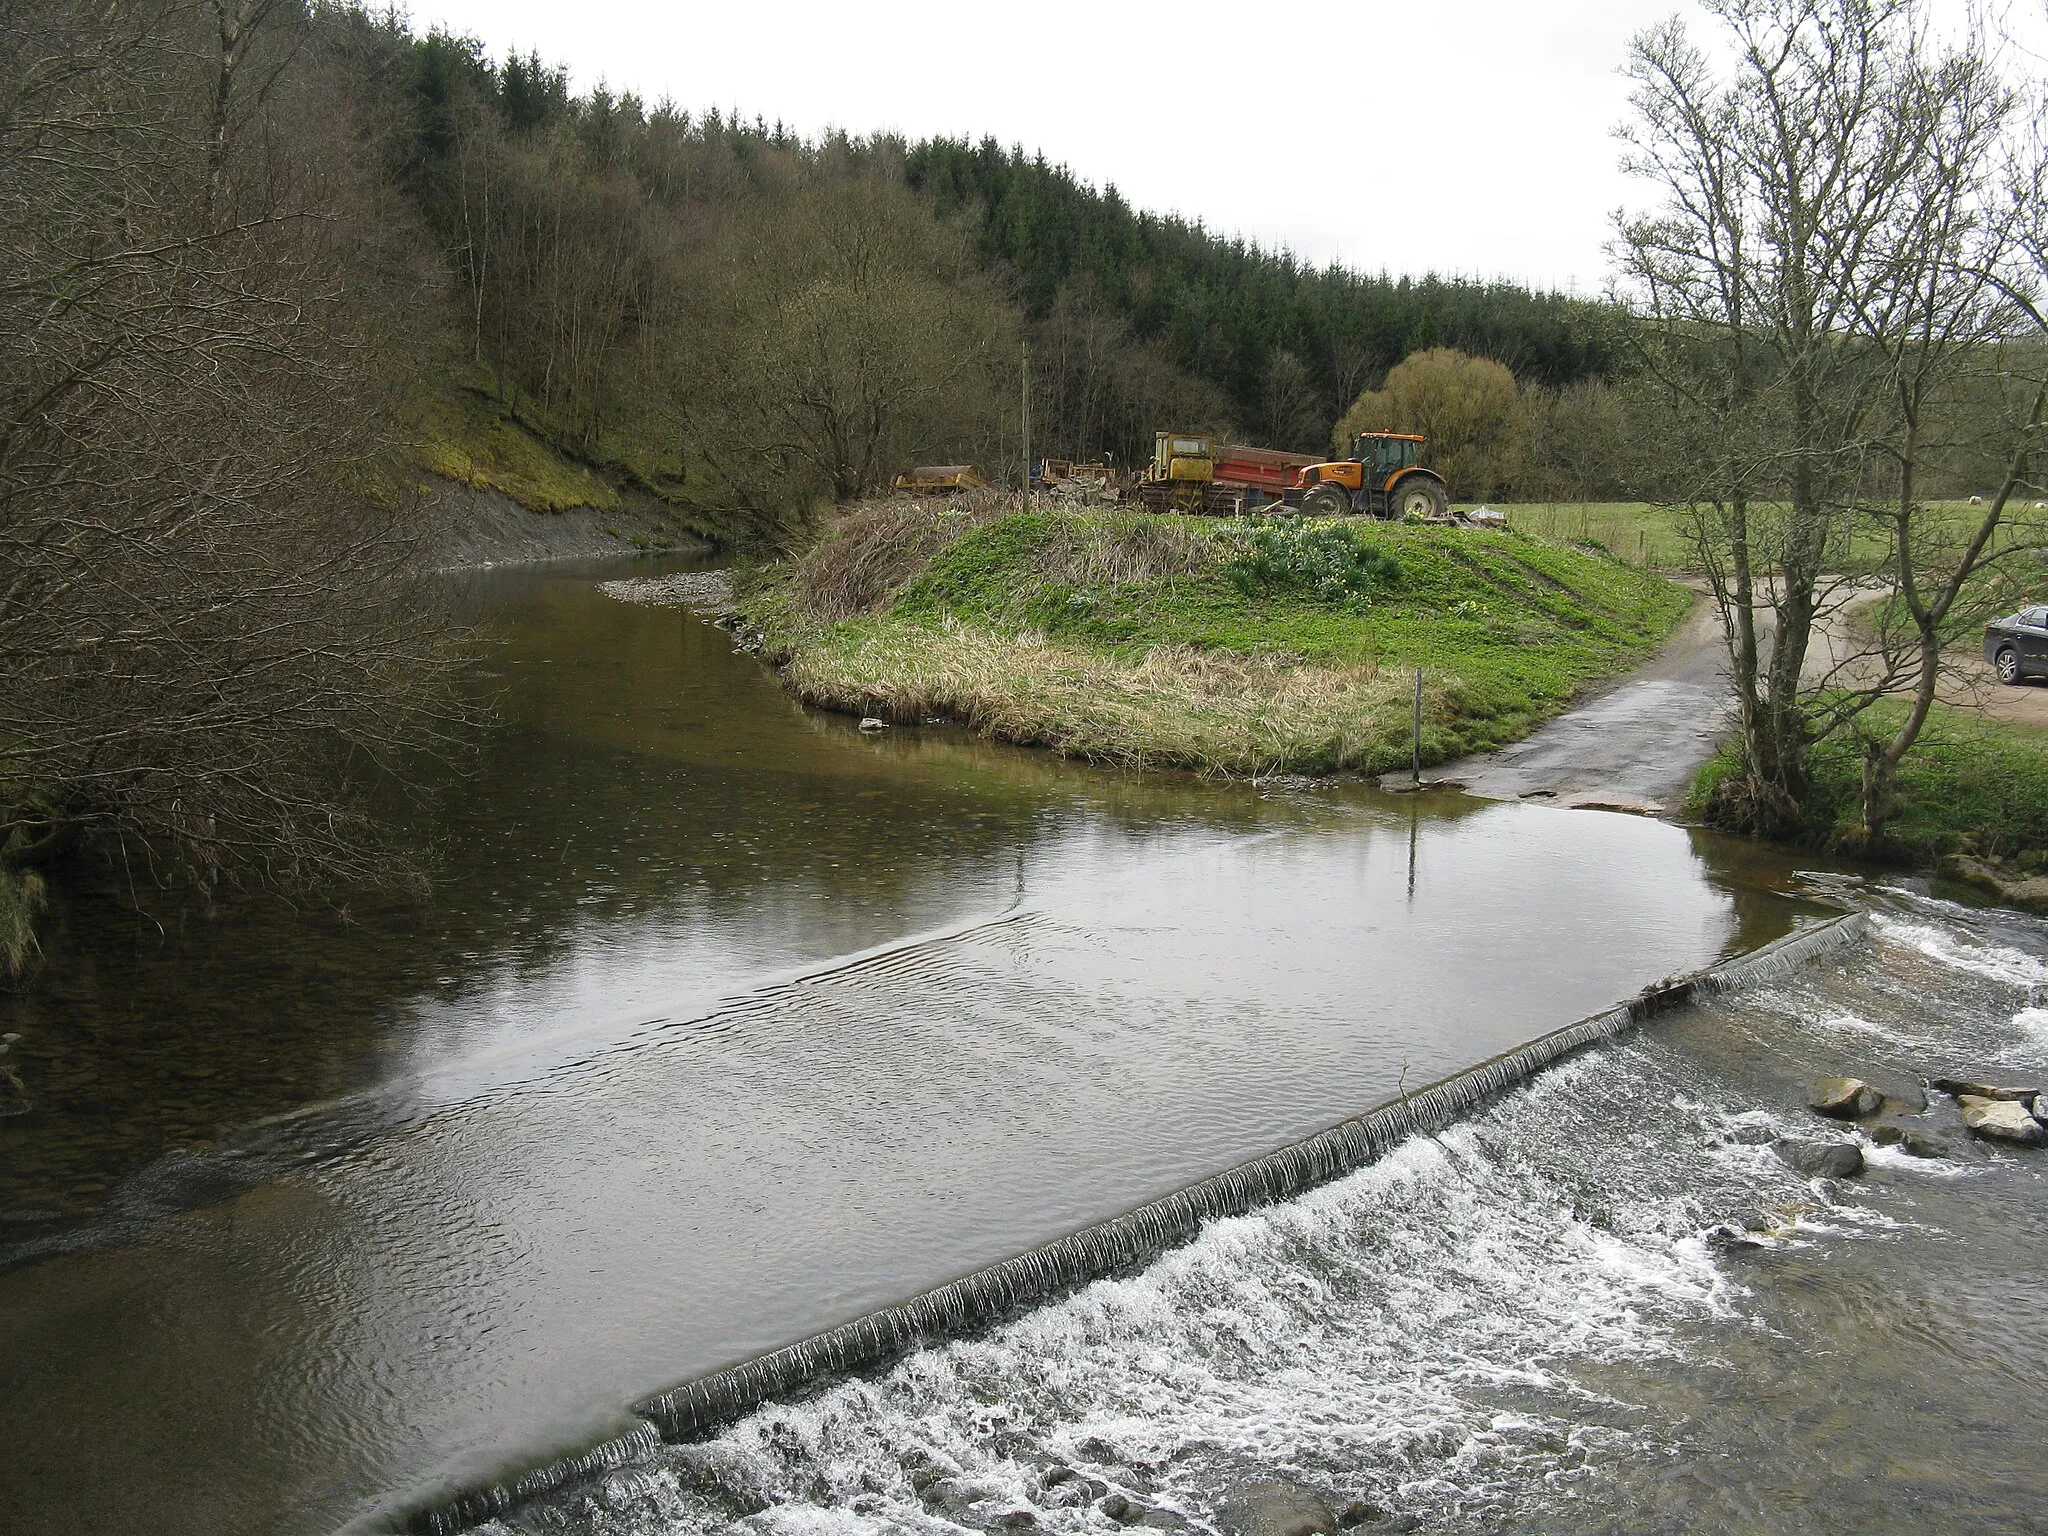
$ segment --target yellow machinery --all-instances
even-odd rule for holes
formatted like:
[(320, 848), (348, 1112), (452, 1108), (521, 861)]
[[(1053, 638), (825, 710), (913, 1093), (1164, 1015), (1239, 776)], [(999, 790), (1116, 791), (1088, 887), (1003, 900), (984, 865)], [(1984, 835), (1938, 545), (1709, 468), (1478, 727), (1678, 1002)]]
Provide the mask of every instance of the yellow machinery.
[(973, 465), (935, 465), (917, 467), (896, 477), (893, 488), (899, 493), (936, 495), (957, 493), (980, 488), (985, 484)]
[(1145, 510), (1156, 512), (1176, 511), (1196, 514), (1211, 510), (1214, 498), (1215, 454), (1213, 439), (1208, 434), (1160, 431), (1156, 434), (1154, 459), (1133, 488), (1133, 496)]
[[(1333, 516), (1357, 512), (1384, 518), (1417, 518), (1439, 522), (1449, 516), (1449, 496), (1443, 477), (1418, 463), (1419, 448), (1427, 439), (1411, 434), (1373, 432), (1356, 435), (1349, 458), (1310, 464), (1301, 470), (1297, 484), (1299, 509), (1312, 516)], [(1286, 498), (1291, 504), (1298, 499), (1294, 491)]]

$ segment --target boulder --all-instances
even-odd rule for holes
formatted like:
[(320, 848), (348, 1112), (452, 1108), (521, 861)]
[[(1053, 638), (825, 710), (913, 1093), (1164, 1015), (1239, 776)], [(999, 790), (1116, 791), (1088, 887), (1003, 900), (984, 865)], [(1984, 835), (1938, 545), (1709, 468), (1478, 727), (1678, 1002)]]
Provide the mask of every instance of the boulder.
[(2025, 1146), (2038, 1146), (2048, 1139), (2048, 1130), (2019, 1102), (1963, 1094), (1960, 1098), (1963, 1122), (1973, 1134), (1987, 1139)]
[(1279, 1479), (1254, 1479), (1236, 1485), (1219, 1503), (1214, 1524), (1226, 1536), (1331, 1536), (1338, 1529), (1335, 1515), (1319, 1495), (1302, 1485)]
[[(1721, 1224), (1707, 1230), (1704, 1239), (1710, 1249), (1718, 1253), (1725, 1253), (1759, 1249), (1765, 1245), (1747, 1230), (1730, 1224)], [(1345, 1524), (1340, 1511), (1340, 1524)]]
[(1368, 1500), (1354, 1498), (1343, 1505), (1336, 1513), (1336, 1519), (1340, 1528), (1347, 1530), (1366, 1524), (1376, 1524), (1384, 1521), (1389, 1513), (1384, 1508)]
[(1887, 1113), (1903, 1115), (1920, 1115), (1928, 1109), (1928, 1102), (1925, 1092), (1916, 1084), (1901, 1084), (1887, 1083), (1879, 1086), (1884, 1098), (1884, 1106)]
[(1110, 1520), (1122, 1526), (1140, 1523), (1148, 1512), (1147, 1508), (1120, 1493), (1110, 1493), (1097, 1504), (1096, 1508)]
[(1176, 1511), (1158, 1507), (1154, 1507), (1144, 1511), (1136, 1523), (1148, 1529), (1175, 1531), (1189, 1531), (1193, 1528), (1185, 1516)]
[(1864, 1118), (1878, 1113), (1884, 1106), (1884, 1096), (1861, 1079), (1850, 1077), (1823, 1079), (1816, 1084), (1809, 1106), (1824, 1116), (1847, 1120)]
[(1874, 1144), (1881, 1147), (1895, 1146), (1910, 1156), (1933, 1159), (1949, 1158), (1955, 1154), (1955, 1147), (1943, 1136), (1923, 1128), (1887, 1120), (1868, 1127), (1866, 1133)]
[(1784, 1139), (1774, 1144), (1774, 1150), (1792, 1168), (1809, 1177), (1846, 1178), (1860, 1174), (1864, 1168), (1864, 1159), (1860, 1148), (1853, 1143)]
[(1954, 1078), (1934, 1078), (1930, 1085), (1959, 1099), (1970, 1098), (2016, 1102), (2023, 1102), (2033, 1098), (2041, 1092), (2038, 1086), (2001, 1085)]

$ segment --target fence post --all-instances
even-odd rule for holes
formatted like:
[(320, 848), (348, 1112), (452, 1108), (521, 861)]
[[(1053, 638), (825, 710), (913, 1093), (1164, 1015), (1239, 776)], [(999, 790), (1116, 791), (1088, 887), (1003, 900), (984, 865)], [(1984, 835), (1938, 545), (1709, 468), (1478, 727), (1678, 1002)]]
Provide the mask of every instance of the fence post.
[(1418, 665), (1415, 670), (1414, 691), (1414, 723), (1412, 765), (1412, 783), (1414, 788), (1420, 788), (1420, 762), (1423, 696), (1423, 669)]

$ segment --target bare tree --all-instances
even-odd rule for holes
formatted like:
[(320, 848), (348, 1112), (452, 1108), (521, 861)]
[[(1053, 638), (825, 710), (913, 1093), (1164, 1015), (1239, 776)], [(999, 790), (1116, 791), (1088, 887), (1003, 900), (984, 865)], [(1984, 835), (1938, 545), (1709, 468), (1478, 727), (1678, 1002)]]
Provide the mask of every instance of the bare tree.
[(113, 7), (78, 0), (16, 5), (0, 47), (0, 617), (0, 865), (34, 856), (70, 829), (96, 830), (159, 874), (257, 872), (285, 883), (405, 877), (410, 863), (379, 834), (369, 799), (463, 715), (451, 696), (455, 636), (414, 571), (409, 504), (386, 469), (386, 402), (404, 391), (402, 329), (424, 274), (415, 256), (362, 214), (346, 129), (291, 68), (299, 37), (249, 8), (195, 4)]
[[(2013, 526), (2010, 503), (2030, 479), (2048, 393), (2039, 350), (2040, 318), (2031, 296), (2039, 277), (2041, 171), (2037, 153), (2015, 163), (2004, 151), (2017, 97), (1998, 76), (1981, 35), (1947, 57), (1927, 58), (1920, 48), (1901, 85), (1901, 112), (1915, 122), (1917, 152), (1905, 171), (1906, 191), (1866, 233), (1871, 256), (1866, 284), (1848, 295), (1850, 335), (1878, 359), (1887, 391), (1869, 499), (1858, 523), (1880, 533), (1888, 546), (1875, 644), (1824, 680), (1814, 729), (1819, 737), (1845, 725), (1857, 735), (1862, 753), (1861, 837), (1875, 843), (1891, 815), (1897, 766), (1921, 736), (1946, 670), (1944, 655), (1960, 621), (1973, 626), (1986, 615), (1966, 597), (1994, 567), (2041, 547), (2039, 529)], [(1973, 522), (1925, 505), (1928, 483), (1957, 448), (1956, 433), (1980, 434), (1989, 425), (2003, 462), (1996, 491)], [(1868, 706), (1893, 691), (1906, 694), (1908, 710), (1896, 724), (1884, 725)]]
[(1014, 313), (972, 265), (958, 238), (934, 225), (910, 192), (881, 177), (817, 178), (788, 200), (756, 205), (742, 241), (722, 262), (722, 299), (706, 351), (687, 359), (676, 393), (687, 403), (696, 448), (723, 478), (730, 494), (768, 516), (803, 509), (814, 497), (842, 501), (874, 489), (916, 459), (984, 456), (997, 445), (1014, 366)]
[[(1911, 0), (1708, 0), (1734, 58), (1726, 79), (1675, 20), (1639, 36), (1628, 69), (1636, 84), (1626, 166), (1657, 189), (1662, 206), (1619, 223), (1621, 294), (1639, 313), (1641, 358), (1672, 410), (1665, 447), (1683, 487), (1696, 552), (1726, 624), (1739, 709), (1743, 773), (1722, 783), (1716, 810), (1730, 822), (1768, 832), (1794, 832), (1803, 821), (1807, 755), (1815, 736), (1840, 727), (1859, 707), (1817, 694), (1805, 677), (1816, 628), (1857, 594), (1848, 561), (1870, 487), (1888, 471), (1896, 476), (1892, 560), (1903, 593), (1920, 580), (1922, 518), (1912, 469), (1924, 456), (1906, 421), (2003, 325), (1992, 288), (1969, 273), (1988, 258), (1977, 158), (1995, 148), (2008, 106), (1980, 58), (1934, 47)], [(1881, 780), (1917, 735), (1918, 723), (1882, 752)], [(1938, 632), (1946, 603), (1908, 596)], [(1967, 553), (1942, 586), (1960, 588), (1975, 557)]]
[(1272, 352), (1263, 371), (1260, 401), (1264, 416), (1262, 424), (1268, 444), (1288, 448), (1313, 447), (1325, 435), (1323, 428), (1328, 419), (1320, 414), (1315, 388), (1305, 365), (1296, 354), (1283, 348)]

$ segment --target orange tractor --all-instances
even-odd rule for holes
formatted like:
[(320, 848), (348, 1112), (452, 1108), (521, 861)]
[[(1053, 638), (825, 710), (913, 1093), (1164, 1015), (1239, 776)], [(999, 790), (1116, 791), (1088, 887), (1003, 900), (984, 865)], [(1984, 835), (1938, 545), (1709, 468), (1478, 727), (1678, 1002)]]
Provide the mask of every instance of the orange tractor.
[(1311, 516), (1334, 516), (1357, 512), (1384, 518), (1445, 519), (1449, 513), (1449, 497), (1443, 477), (1418, 463), (1418, 449), (1425, 439), (1418, 435), (1368, 431), (1354, 436), (1350, 457), (1303, 466), (1286, 500)]

